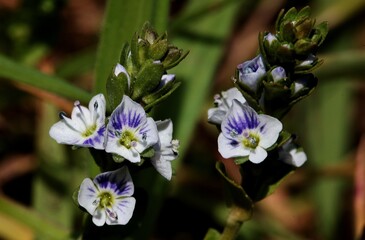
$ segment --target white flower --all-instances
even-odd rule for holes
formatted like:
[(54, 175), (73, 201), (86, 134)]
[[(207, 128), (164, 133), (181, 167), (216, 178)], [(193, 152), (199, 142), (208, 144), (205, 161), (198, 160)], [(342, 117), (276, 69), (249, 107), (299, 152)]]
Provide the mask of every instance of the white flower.
[(290, 141), (284, 144), (279, 150), (279, 160), (280, 160), (290, 165), (292, 165), (296, 167), (300, 167), (301, 166), (307, 161), (307, 157), (305, 153), (302, 149), (297, 147), (297, 145), (290, 140)]
[(221, 125), (221, 132), (218, 138), (218, 149), (220, 153), (224, 158), (239, 157), (248, 157), (251, 162), (256, 163), (260, 163), (267, 157), (267, 153), (266, 149), (270, 148), (277, 140), (282, 128), (282, 123), (275, 118), (264, 114), (258, 114), (250, 107), (241, 103), (237, 100), (233, 100), (233, 104), (225, 119), (223, 121)]
[(250, 60), (238, 65), (237, 68), (239, 72), (239, 77), (238, 81), (245, 85), (254, 92), (256, 92), (259, 84), (261, 80), (266, 73), (265, 67), (262, 59), (261, 55), (258, 55), (258, 56), (251, 60)]
[(172, 140), (173, 125), (171, 120), (169, 119), (163, 121), (156, 121), (157, 128), (160, 141), (154, 146), (155, 154), (151, 159), (152, 164), (160, 174), (168, 180), (171, 180), (172, 172), (171, 161), (177, 158), (179, 144), (178, 140)]
[(107, 127), (107, 134), (105, 151), (111, 153), (115, 153), (132, 162), (141, 162), (140, 153), (156, 144), (159, 141), (157, 128), (155, 122), (151, 117), (147, 117), (145, 112), (142, 106), (131, 99), (128, 96), (124, 95), (121, 102), (111, 115)]
[(135, 206), (136, 199), (132, 196), (134, 192), (134, 186), (129, 172), (127, 167), (123, 167), (115, 171), (105, 172), (97, 175), (93, 181), (88, 178), (84, 179), (79, 189), (78, 198), (79, 205), (86, 209), (92, 216), (92, 220), (95, 225), (100, 226), (104, 225), (105, 221), (109, 225), (124, 225), (128, 223), (132, 216)]
[(231, 88), (226, 91), (222, 91), (221, 96), (219, 94), (215, 95), (214, 99), (215, 99), (214, 103), (216, 107), (214, 108), (210, 108), (208, 111), (208, 122), (219, 125), (221, 124), (229, 109), (232, 105), (233, 100), (235, 99), (242, 103), (245, 103), (246, 101), (241, 92), (236, 88)]
[(105, 99), (102, 93), (98, 95), (94, 96), (89, 103), (89, 107), (87, 108), (83, 106), (82, 107), (78, 101), (76, 101), (71, 115), (71, 119), (65, 116), (65, 114), (60, 114), (62, 119), (58, 122), (54, 124), (51, 128), (49, 132), (50, 136), (58, 142), (58, 143), (72, 145), (86, 147), (92, 147), (98, 149), (104, 149), (105, 129), (105, 116), (106, 106)]

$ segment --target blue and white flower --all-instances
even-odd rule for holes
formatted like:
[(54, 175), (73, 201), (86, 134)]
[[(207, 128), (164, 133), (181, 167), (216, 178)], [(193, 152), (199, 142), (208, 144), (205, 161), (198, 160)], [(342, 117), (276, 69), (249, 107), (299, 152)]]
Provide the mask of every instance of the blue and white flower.
[(249, 160), (254, 163), (261, 163), (267, 156), (267, 152), (266, 150), (275, 144), (283, 127), (281, 122), (275, 118), (264, 114), (257, 114), (250, 106), (243, 104), (236, 100), (233, 100), (233, 104), (225, 119), (223, 121), (221, 125), (221, 132), (218, 138), (218, 150), (224, 158), (239, 157), (248, 157)]
[(155, 154), (151, 159), (151, 163), (160, 174), (168, 180), (171, 180), (172, 172), (171, 161), (177, 158), (178, 154), (179, 141), (175, 139), (172, 139), (173, 125), (171, 120), (169, 119), (162, 121), (156, 121), (157, 128), (160, 141), (154, 146)]
[(79, 205), (86, 209), (92, 216), (92, 220), (95, 225), (100, 226), (104, 225), (105, 223), (109, 225), (126, 225), (132, 217), (136, 201), (132, 196), (134, 193), (134, 185), (127, 167), (123, 167), (117, 170), (103, 173), (98, 175), (92, 180), (88, 178), (84, 179), (80, 187), (78, 195), (78, 201)]
[(75, 106), (72, 111), (71, 118), (66, 117), (64, 113), (60, 114), (62, 119), (58, 122), (54, 124), (51, 128), (49, 132), (50, 136), (54, 139), (59, 143), (84, 147), (92, 147), (96, 149), (104, 149), (105, 131), (105, 119), (106, 103), (103, 94), (98, 94), (92, 98), (89, 104), (88, 108), (81, 106), (79, 101), (75, 101)]
[(254, 59), (250, 60), (238, 65), (237, 68), (239, 72), (239, 77), (238, 81), (245, 85), (254, 92), (256, 92), (258, 88), (259, 84), (261, 80), (265, 75), (266, 71), (261, 55), (257, 55)]
[(233, 100), (235, 99), (242, 103), (245, 103), (246, 101), (241, 92), (236, 88), (231, 88), (226, 91), (222, 91), (221, 95), (217, 94), (214, 97), (214, 103), (216, 107), (208, 109), (208, 122), (219, 125), (221, 124), (227, 113), (232, 105)]
[(135, 163), (141, 161), (140, 153), (156, 144), (159, 140), (156, 124), (152, 118), (147, 116), (142, 106), (124, 94), (122, 101), (112, 113), (107, 126), (107, 134), (105, 150), (107, 152), (117, 154), (130, 161)]

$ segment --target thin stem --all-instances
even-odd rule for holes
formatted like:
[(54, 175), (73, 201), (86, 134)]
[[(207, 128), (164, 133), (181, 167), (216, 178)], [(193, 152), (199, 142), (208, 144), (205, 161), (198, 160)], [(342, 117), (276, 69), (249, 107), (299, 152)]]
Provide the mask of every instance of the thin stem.
[(244, 209), (236, 205), (233, 205), (227, 219), (226, 225), (221, 236), (220, 240), (231, 240), (235, 239), (241, 227), (244, 222), (251, 218), (251, 213)]

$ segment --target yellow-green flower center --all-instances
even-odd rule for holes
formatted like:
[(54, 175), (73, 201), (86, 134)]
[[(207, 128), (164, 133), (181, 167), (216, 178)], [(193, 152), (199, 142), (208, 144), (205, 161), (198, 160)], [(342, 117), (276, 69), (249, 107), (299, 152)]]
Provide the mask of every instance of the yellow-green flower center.
[(260, 139), (258, 135), (251, 133), (250, 132), (248, 136), (244, 138), (242, 142), (244, 146), (249, 148), (254, 149), (258, 146)]
[(93, 125), (87, 128), (82, 134), (83, 137), (88, 137), (92, 135), (95, 131), (97, 127), (96, 124), (93, 124)]
[(123, 132), (120, 137), (119, 142), (120, 144), (124, 146), (128, 149), (130, 149), (132, 147), (132, 143), (138, 140), (135, 136), (133, 132), (127, 130)]
[(113, 195), (109, 192), (101, 192), (98, 196), (99, 200), (100, 198), (99, 205), (101, 208), (110, 207), (114, 204), (114, 199)]

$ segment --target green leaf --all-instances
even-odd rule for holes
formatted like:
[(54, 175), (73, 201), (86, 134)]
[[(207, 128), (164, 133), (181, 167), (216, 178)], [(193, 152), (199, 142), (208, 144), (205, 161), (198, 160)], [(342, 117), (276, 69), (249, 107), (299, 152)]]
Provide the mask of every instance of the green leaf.
[(91, 97), (89, 93), (84, 90), (77, 87), (67, 82), (62, 79), (57, 77), (44, 74), (37, 70), (21, 64), (15, 62), (9, 59), (4, 56), (0, 55), (0, 77), (6, 78), (13, 81), (26, 84), (52, 93), (69, 99), (75, 100), (77, 99), (82, 102), (88, 102)]
[(273, 193), (283, 179), (295, 169), (295, 167), (284, 163), (278, 159), (278, 154), (276, 150), (268, 152), (268, 157), (262, 162), (258, 164), (253, 163), (248, 161), (241, 165), (242, 187), (254, 203), (255, 202), (259, 201)]
[(227, 190), (230, 195), (231, 201), (236, 205), (246, 210), (247, 213), (251, 216), (253, 212), (253, 202), (250, 197), (241, 186), (236, 183), (227, 176), (224, 169), (224, 165), (220, 162), (216, 162), (216, 168), (225, 181), (225, 185)]
[(220, 240), (221, 235), (216, 229), (210, 228), (209, 227), (208, 231), (205, 236), (203, 240)]

